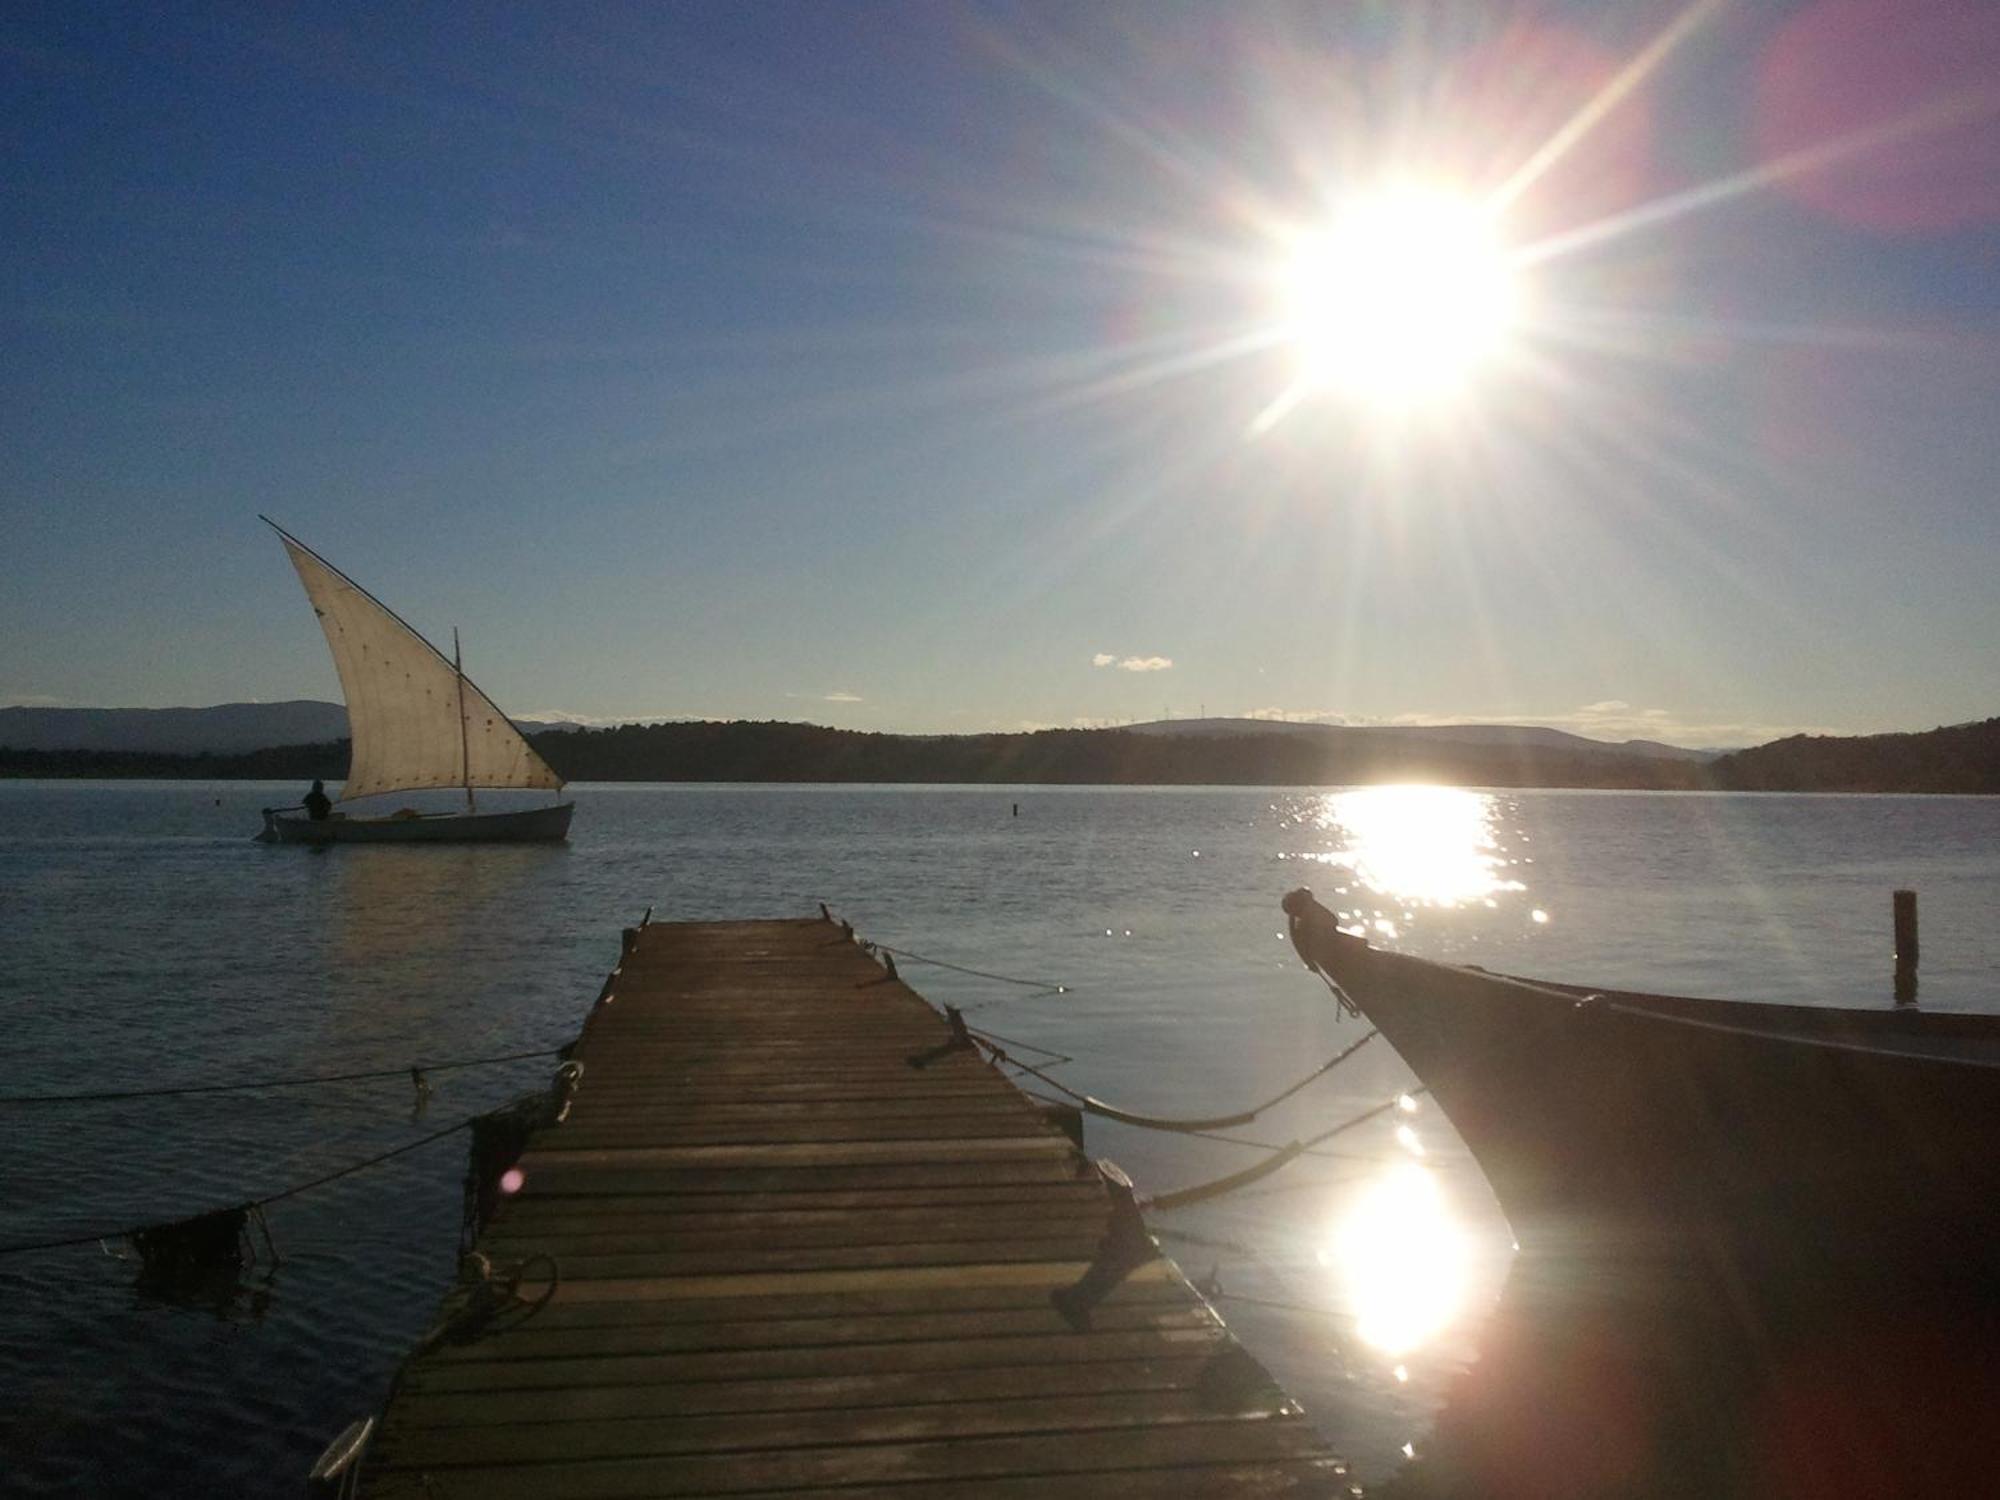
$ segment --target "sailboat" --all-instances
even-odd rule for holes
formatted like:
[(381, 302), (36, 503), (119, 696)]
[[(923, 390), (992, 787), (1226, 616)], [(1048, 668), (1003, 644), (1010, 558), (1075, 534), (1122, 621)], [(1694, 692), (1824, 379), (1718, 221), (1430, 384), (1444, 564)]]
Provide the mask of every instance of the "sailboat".
[(407, 809), (385, 816), (354, 816), (337, 810), (324, 819), (286, 815), (294, 809), (265, 809), (261, 841), (281, 843), (559, 841), (566, 837), (574, 810), (571, 801), (518, 810), (480, 812), (474, 793), (490, 789), (549, 789), (560, 795), (565, 783), (490, 699), (463, 672), (456, 631), (450, 659), (358, 584), (266, 517), (260, 517), (278, 533), (324, 630), (343, 689), (350, 725), (351, 761), (340, 802), (404, 791), (463, 788), (465, 810), (428, 814)]

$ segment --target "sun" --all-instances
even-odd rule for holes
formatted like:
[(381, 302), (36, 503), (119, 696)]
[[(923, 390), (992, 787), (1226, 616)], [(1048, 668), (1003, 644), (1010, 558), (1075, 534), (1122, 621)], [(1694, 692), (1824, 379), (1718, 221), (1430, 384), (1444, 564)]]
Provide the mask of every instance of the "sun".
[(1296, 379), (1308, 391), (1328, 389), (1383, 405), (1408, 406), (1464, 390), (1473, 375), (1503, 350), (1520, 317), (1520, 292), (1510, 252), (1491, 213), (1479, 200), (1444, 188), (1399, 183), (1354, 197), (1320, 227), (1297, 235), (1278, 278), (1281, 331), (1300, 361)]

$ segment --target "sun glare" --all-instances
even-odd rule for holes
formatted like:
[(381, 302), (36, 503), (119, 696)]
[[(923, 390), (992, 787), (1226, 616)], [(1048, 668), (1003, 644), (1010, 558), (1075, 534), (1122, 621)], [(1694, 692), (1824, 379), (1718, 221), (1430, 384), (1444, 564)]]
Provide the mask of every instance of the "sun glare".
[(1518, 317), (1520, 297), (1510, 255), (1487, 209), (1475, 199), (1440, 189), (1404, 185), (1386, 188), (1351, 201), (1322, 228), (1299, 237), (1281, 277), (1283, 331), (1301, 360), (1297, 379), (1310, 390), (1329, 388), (1382, 404), (1403, 405), (1456, 391), (1503, 346)]
[(1497, 836), (1499, 801), (1490, 794), (1462, 788), (1425, 785), (1377, 785), (1324, 795), (1317, 818), (1318, 825), (1343, 837), (1343, 849), (1314, 857), (1349, 868), (1365, 889), (1406, 903), (1452, 908), (1526, 889), (1510, 875), (1511, 861), (1502, 853)]
[(1358, 1193), (1322, 1258), (1339, 1270), (1356, 1313), (1359, 1338), (1393, 1356), (1409, 1353), (1451, 1324), (1465, 1301), (1470, 1277), (1469, 1240), (1432, 1174), (1421, 1166), (1393, 1167)]

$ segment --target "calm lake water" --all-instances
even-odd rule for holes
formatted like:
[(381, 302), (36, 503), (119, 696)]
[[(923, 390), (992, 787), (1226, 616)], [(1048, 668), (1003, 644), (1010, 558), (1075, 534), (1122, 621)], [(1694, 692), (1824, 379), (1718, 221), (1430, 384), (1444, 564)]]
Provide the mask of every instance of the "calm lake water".
[[(1290, 953), (1277, 901), (1303, 883), (1389, 944), (1430, 956), (1607, 986), (1805, 1002), (1888, 1004), (1891, 889), (1921, 891), (1925, 1005), (2000, 1010), (2000, 800), (1361, 790), (687, 787), (582, 787), (568, 847), (308, 850), (253, 844), (260, 804), (296, 800), (296, 785), (0, 782), (0, 1006), (10, 1095), (357, 1070), (558, 1045), (573, 1035), (628, 926), (650, 905), (659, 919), (807, 915), (825, 900), (864, 936), (966, 966), (1066, 984), (1055, 996), (906, 962), (904, 976), (933, 1000), (980, 1006), (975, 1024), (1073, 1056), (1059, 1071), (1074, 1087), (1153, 1114), (1225, 1113), (1272, 1093), (1362, 1034)], [(455, 1264), (462, 1134), (270, 1210), (283, 1265), (250, 1296), (198, 1310), (140, 1295), (130, 1267), (93, 1246), (0, 1257), (0, 1458), (10, 1492), (292, 1494), (326, 1439), (380, 1402), (395, 1362), (428, 1324)], [(1219, 1273), (1224, 1315), (1370, 1480), (1420, 1449), (1448, 1382), (1468, 1365), (1511, 1258), (1506, 1224), (1447, 1124), (1424, 1106), (1370, 1124), (1243, 1193), (1156, 1222), (1189, 1274)], [(260, 1093), (1, 1109), (0, 1243), (9, 1245), (164, 1220), (276, 1192), (503, 1102), (546, 1078), (546, 1062), (440, 1074), (427, 1117), (413, 1121), (409, 1083), (391, 1080)], [(1315, 1132), (1413, 1085), (1379, 1041), (1240, 1135), (1277, 1143)], [(1252, 1145), (1157, 1136), (1091, 1121), (1089, 1143), (1155, 1192), (1235, 1170), (1258, 1158)]]

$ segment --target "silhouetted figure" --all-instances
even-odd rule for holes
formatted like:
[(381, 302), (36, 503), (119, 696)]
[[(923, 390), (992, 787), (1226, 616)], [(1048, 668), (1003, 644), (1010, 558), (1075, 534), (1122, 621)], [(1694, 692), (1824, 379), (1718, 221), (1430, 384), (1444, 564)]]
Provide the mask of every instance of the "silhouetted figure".
[(325, 794), (322, 780), (315, 780), (310, 790), (302, 800), (309, 817), (313, 821), (323, 821), (329, 818), (332, 807), (332, 800)]

